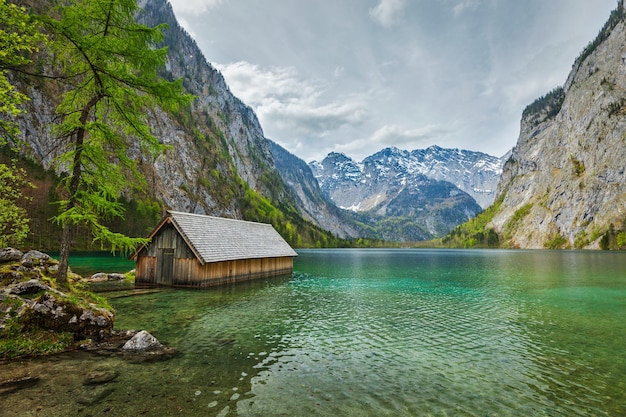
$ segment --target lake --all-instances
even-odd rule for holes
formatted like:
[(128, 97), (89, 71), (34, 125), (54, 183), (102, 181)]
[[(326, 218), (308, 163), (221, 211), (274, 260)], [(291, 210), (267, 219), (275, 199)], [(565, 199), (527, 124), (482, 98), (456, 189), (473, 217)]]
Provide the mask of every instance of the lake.
[[(146, 329), (166, 344), (178, 348), (183, 354), (166, 362), (134, 365), (119, 358), (105, 358), (81, 352), (0, 365), (0, 373), (20, 367), (43, 377), (37, 386), (3, 397), (3, 410), (9, 416), (127, 416), (131, 415), (192, 416), (626, 416), (626, 254), (609, 252), (476, 250), (365, 250), (298, 250), (293, 275), (203, 291), (173, 290), (110, 300), (117, 311), (116, 329)], [(119, 372), (118, 378), (95, 393), (81, 383), (89, 372), (108, 370)]]

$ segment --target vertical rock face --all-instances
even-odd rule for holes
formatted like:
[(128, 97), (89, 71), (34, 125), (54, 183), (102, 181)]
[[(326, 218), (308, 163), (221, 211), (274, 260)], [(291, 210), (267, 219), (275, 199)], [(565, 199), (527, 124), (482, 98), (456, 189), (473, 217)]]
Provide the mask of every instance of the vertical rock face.
[(537, 102), (527, 108), (522, 119), (518, 142), (505, 166), (498, 190), (497, 201), (501, 201), (500, 207), (491, 224), (505, 239), (510, 246), (524, 248), (563, 247), (598, 247), (599, 239), (612, 225), (623, 228), (626, 215), (626, 31), (623, 15), (623, 8), (621, 2), (598, 38), (587, 48), (576, 62), (562, 91), (553, 92), (548, 99)]

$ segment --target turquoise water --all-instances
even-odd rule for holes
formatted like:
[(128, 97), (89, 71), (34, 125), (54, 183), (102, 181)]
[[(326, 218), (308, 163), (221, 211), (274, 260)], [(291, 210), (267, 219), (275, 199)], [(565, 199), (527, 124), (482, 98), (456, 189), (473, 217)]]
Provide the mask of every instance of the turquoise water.
[[(98, 251), (92, 252), (78, 252), (70, 254), (69, 264), (72, 272), (87, 277), (99, 272), (110, 273), (125, 273), (135, 268), (135, 262), (128, 259), (128, 257), (118, 253), (114, 255), (110, 252)], [(52, 253), (49, 255), (58, 260), (59, 258), (58, 253)]]
[[(171, 361), (151, 364), (130, 364), (118, 358), (104, 358), (82, 354), (66, 355), (53, 361), (29, 360), (20, 365), (44, 376), (38, 386), (22, 391), (31, 397), (5, 396), (6, 410), (21, 410), (10, 415), (85, 415), (283, 416), (626, 416), (626, 253), (558, 251), (364, 250), (300, 250), (292, 276), (203, 291), (170, 290), (133, 297), (110, 299), (117, 311), (116, 328), (146, 329), (162, 341), (184, 353)], [(79, 375), (106, 369), (119, 372), (119, 377), (107, 386), (110, 391), (101, 400), (85, 405), (76, 401), (86, 395)]]

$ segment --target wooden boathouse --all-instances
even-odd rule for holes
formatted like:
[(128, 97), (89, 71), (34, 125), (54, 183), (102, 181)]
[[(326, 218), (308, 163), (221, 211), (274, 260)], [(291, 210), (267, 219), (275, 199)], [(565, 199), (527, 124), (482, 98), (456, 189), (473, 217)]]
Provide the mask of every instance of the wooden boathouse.
[(293, 268), (293, 258), (298, 255), (270, 224), (259, 223), (172, 211), (168, 211), (166, 215), (150, 234), (150, 243), (141, 247), (130, 257), (136, 261), (135, 285), (139, 287), (161, 286), (192, 287), (199, 288), (291, 273)]

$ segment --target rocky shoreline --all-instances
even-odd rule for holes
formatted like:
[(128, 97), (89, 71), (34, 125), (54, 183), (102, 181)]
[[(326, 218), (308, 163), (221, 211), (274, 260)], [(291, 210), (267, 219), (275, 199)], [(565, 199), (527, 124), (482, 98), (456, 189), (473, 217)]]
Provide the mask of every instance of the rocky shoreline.
[[(69, 278), (70, 288), (62, 291), (56, 287), (55, 277), (59, 263), (47, 254), (37, 251), (22, 252), (13, 248), (0, 249), (0, 366), (5, 360), (78, 350), (100, 355), (121, 357), (133, 363), (151, 362), (170, 359), (179, 353), (176, 349), (165, 346), (146, 331), (125, 330), (121, 331), (114, 330), (115, 315), (107, 300), (86, 290), (88, 282), (115, 281), (125, 279), (123, 274), (97, 274), (88, 280), (72, 273)], [(0, 378), (0, 396), (37, 384), (39, 377), (31, 375), (14, 375), (5, 379)], [(56, 344), (54, 350), (25, 352), (18, 349), (28, 337), (39, 338), (42, 334), (55, 340), (59, 337), (65, 342)], [(94, 376), (94, 385), (99, 380)]]

